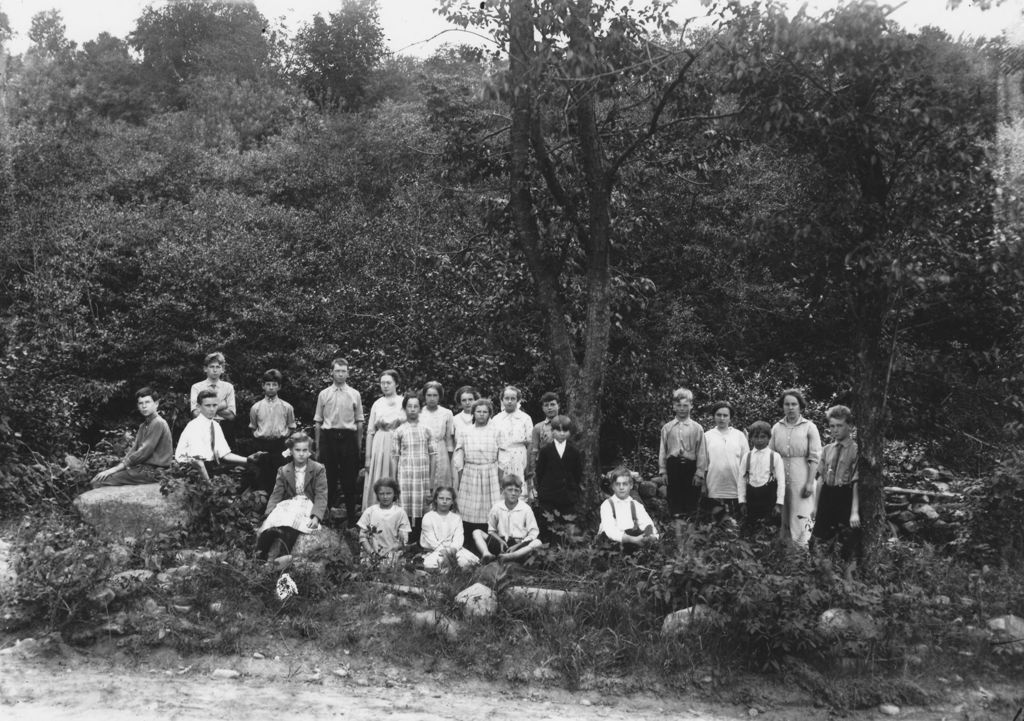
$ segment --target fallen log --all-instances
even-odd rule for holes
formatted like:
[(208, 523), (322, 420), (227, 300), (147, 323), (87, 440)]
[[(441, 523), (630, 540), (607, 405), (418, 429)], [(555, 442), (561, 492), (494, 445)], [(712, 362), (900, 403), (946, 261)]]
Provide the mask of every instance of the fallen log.
[(962, 500), (962, 494), (950, 492), (936, 491), (932, 491), (925, 489), (911, 489), (896, 487), (884, 487), (884, 493), (927, 496), (931, 499)]

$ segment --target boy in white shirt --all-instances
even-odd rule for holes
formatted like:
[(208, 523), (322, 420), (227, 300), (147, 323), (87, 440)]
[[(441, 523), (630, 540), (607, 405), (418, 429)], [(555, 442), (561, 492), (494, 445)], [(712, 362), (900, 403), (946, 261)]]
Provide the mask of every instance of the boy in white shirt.
[(768, 448), (772, 429), (765, 421), (756, 421), (747, 428), (751, 448), (740, 460), (740, 476), (737, 485), (737, 496), (740, 512), (744, 517), (744, 526), (749, 530), (770, 519), (773, 524), (780, 518), (785, 497), (786, 482), (784, 462), (780, 454)]
[(197, 399), (200, 414), (187, 424), (180, 437), (175, 452), (175, 460), (180, 463), (190, 465), (196, 468), (205, 480), (209, 480), (211, 474), (217, 472), (219, 464), (226, 463), (245, 465), (257, 462), (264, 452), (257, 452), (247, 457), (240, 456), (232, 452), (219, 425), (215, 420), (220, 403), (216, 392), (211, 390), (199, 391)]
[(501, 482), (502, 500), (493, 506), (488, 514), (488, 530), (487, 534), (480, 530), (473, 531), (473, 539), (480, 553), (481, 562), (485, 564), (495, 560), (502, 562), (524, 561), (542, 544), (538, 537), (540, 532), (533, 510), (520, 497), (523, 490), (523, 480), (517, 476), (509, 474)]
[(621, 544), (623, 550), (634, 550), (638, 547), (655, 542), (659, 536), (657, 529), (642, 503), (632, 498), (630, 494), (633, 487), (633, 475), (628, 469), (621, 467), (612, 472), (612, 485), (613, 495), (605, 500), (600, 507), (601, 524), (598, 535), (603, 535), (613, 542)]

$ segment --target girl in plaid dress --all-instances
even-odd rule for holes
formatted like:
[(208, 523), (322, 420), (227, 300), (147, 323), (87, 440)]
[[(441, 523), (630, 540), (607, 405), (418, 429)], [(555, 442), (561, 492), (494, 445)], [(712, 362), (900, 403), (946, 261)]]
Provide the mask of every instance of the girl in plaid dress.
[(436, 466), (436, 445), (429, 429), (419, 421), (420, 413), (420, 399), (415, 395), (405, 395), (402, 405), (406, 415), (406, 422), (397, 428), (394, 432), (391, 451), (403, 500), (403, 505), (414, 527), (418, 526), (418, 521), (424, 514), (424, 508), (433, 489)]
[(475, 424), (458, 434), (453, 461), (453, 465), (459, 480), (458, 491), (463, 520), (466, 528), (465, 538), (472, 538), (472, 531), (486, 528), (488, 512), (501, 499), (500, 480), (501, 472), (498, 467), (499, 429), (488, 425), (493, 407), (488, 399), (480, 399), (471, 406)]

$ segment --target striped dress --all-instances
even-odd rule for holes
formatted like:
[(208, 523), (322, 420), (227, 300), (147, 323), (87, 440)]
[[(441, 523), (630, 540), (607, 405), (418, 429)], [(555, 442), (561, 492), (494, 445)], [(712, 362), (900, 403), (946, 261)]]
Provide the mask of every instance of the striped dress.
[(499, 430), (491, 425), (480, 427), (473, 425), (458, 433), (453, 463), (456, 472), (461, 471), (462, 475), (458, 491), (459, 508), (464, 522), (480, 524), (486, 523), (488, 512), (501, 498), (498, 477)]
[(424, 514), (424, 508), (433, 489), (430, 480), (430, 467), (431, 457), (436, 455), (436, 447), (430, 430), (419, 422), (406, 422), (393, 432), (391, 452), (393, 457), (393, 464), (397, 469), (397, 479), (401, 492), (401, 504), (414, 524)]

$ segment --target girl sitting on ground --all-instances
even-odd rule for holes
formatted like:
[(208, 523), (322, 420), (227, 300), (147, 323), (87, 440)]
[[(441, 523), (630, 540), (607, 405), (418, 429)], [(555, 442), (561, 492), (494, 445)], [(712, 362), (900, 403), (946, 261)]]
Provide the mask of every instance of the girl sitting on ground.
[(400, 488), (398, 482), (390, 478), (377, 479), (372, 487), (378, 503), (364, 510), (357, 525), (360, 530), (361, 562), (368, 565), (378, 566), (380, 565), (393, 566), (400, 560), (403, 548), (407, 544), (411, 527), (409, 519), (405, 511), (397, 502), (400, 497)]
[(458, 512), (455, 490), (450, 486), (444, 484), (434, 490), (429, 510), (422, 519), (420, 545), (426, 552), (423, 563), (426, 570), (444, 569), (449, 566), (453, 559), (460, 568), (468, 568), (479, 563), (478, 557), (464, 547), (464, 531), (461, 518)]
[(265, 520), (260, 528), (257, 543), (257, 554), (259, 558), (271, 560), (280, 556), (290, 554), (300, 534), (318, 530), (327, 506), (328, 490), (325, 466), (315, 461), (310, 460), (312, 439), (305, 432), (295, 432), (285, 442), (291, 452), (291, 462), (278, 469), (274, 489), (268, 501)]

